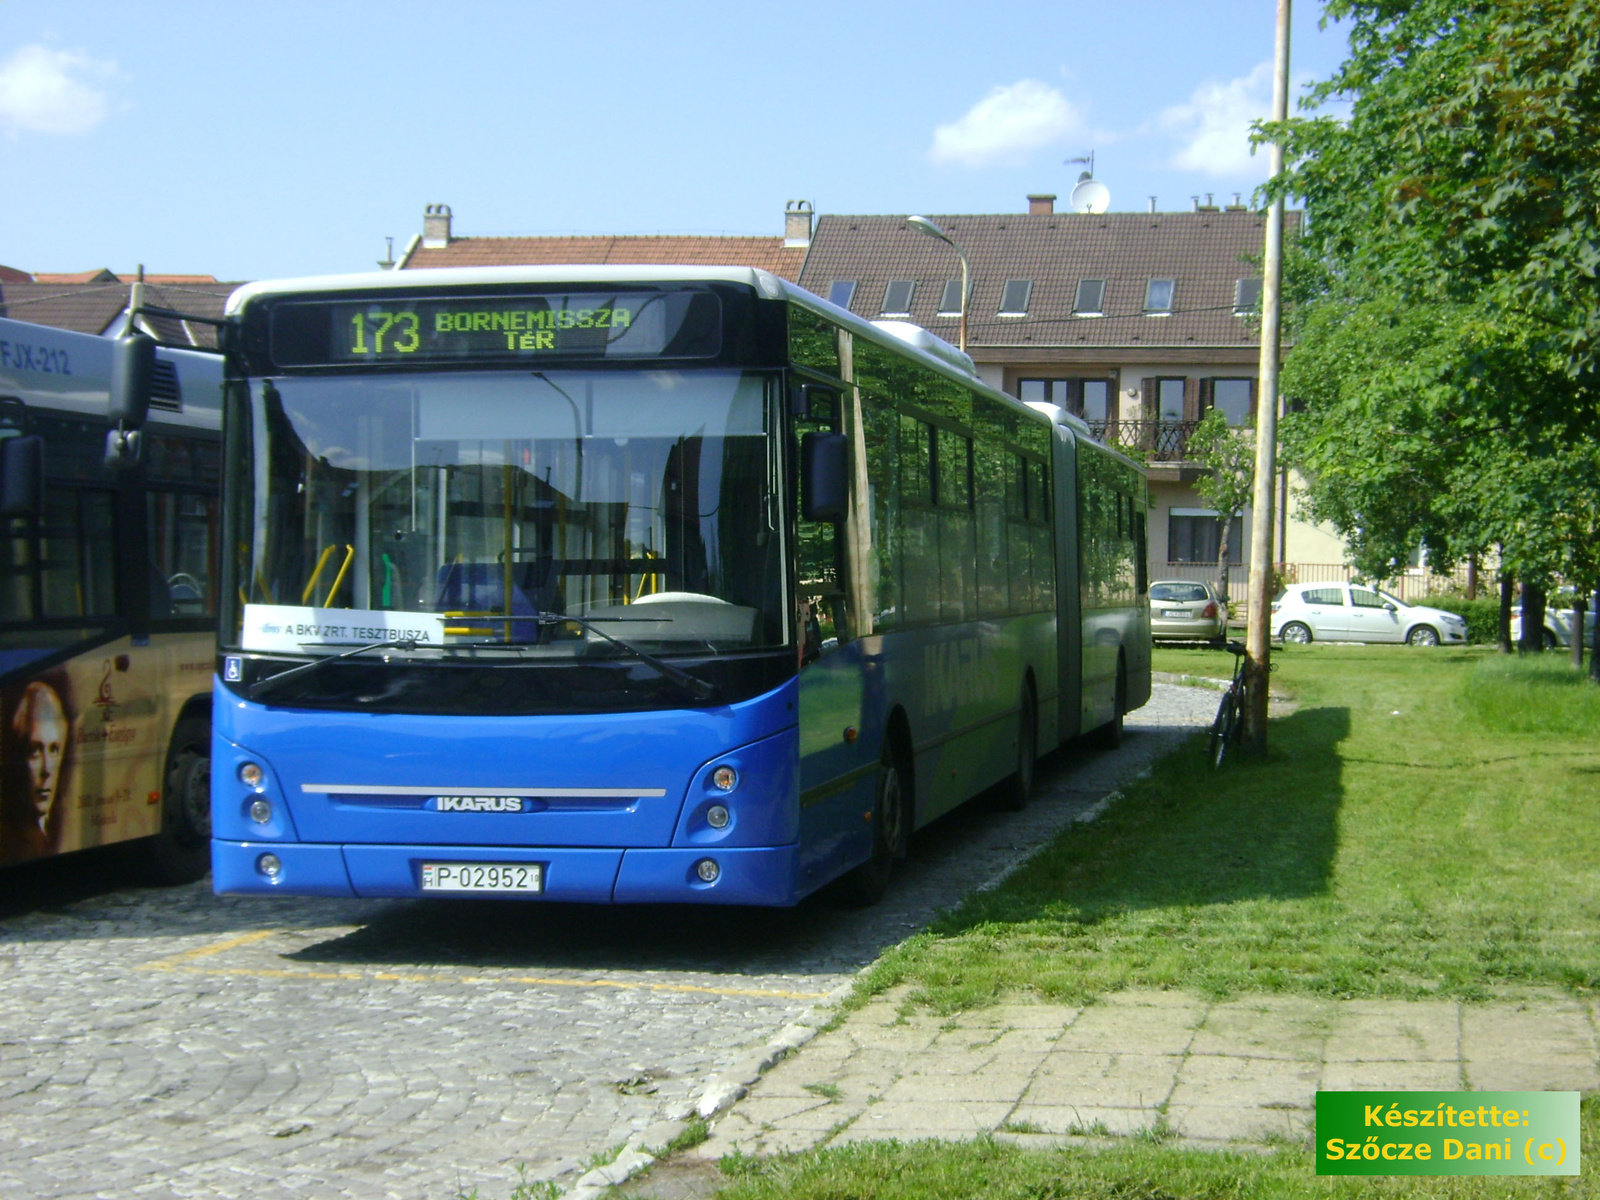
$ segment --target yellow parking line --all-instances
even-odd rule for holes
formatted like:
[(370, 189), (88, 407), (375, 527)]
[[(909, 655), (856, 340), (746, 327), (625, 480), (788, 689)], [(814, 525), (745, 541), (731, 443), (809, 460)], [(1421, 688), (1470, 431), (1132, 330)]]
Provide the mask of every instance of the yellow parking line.
[(158, 964), (147, 964), (143, 969), (173, 970), (192, 974), (318, 980), (362, 980), (462, 984), (520, 984), (555, 987), (613, 989), (808, 1000), (823, 1000), (829, 993), (811, 993), (766, 989), (719, 988), (700, 985), (604, 980), (581, 980), (531, 976), (484, 976), (376, 971), (319, 971), (300, 969), (187, 966), (168, 960)]
[(239, 936), (142, 965), (139, 969), (154, 970), (165, 970), (172, 969), (185, 962), (222, 953), (231, 949), (261, 941), (276, 935), (280, 930), (265, 930)]
[(254, 968), (188, 965), (196, 960), (217, 955), (233, 949), (265, 940), (285, 931), (263, 930), (238, 936), (141, 965), (136, 970), (178, 971), (193, 974), (319, 980), (360, 980), (465, 984), (519, 984), (550, 987), (595, 988), (803, 1000), (821, 1000), (828, 994), (753, 988), (723, 988), (701, 985), (619, 980), (573, 979), (519, 975), (493, 976), (361, 970), (331, 971), (279, 968)]

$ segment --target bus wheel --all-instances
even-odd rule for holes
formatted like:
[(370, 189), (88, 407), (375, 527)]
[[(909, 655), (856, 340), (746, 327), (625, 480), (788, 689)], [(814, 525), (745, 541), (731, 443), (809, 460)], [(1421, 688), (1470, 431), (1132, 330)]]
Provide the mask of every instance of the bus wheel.
[(1094, 741), (1101, 747), (1107, 749), (1115, 749), (1122, 744), (1124, 719), (1127, 708), (1127, 679), (1125, 663), (1119, 661), (1116, 685), (1113, 718), (1094, 732)]
[(1017, 766), (1014, 773), (1001, 782), (998, 793), (999, 807), (1006, 811), (1020, 811), (1026, 808), (1034, 785), (1038, 740), (1036, 705), (1030, 688), (1024, 686), (1019, 707), (1019, 722), (1017, 742)]
[(162, 799), (162, 829), (141, 848), (145, 872), (155, 883), (170, 884), (190, 883), (204, 876), (210, 867), (210, 725), (204, 718), (184, 718), (177, 723), (168, 753)]
[(886, 894), (895, 859), (905, 857), (909, 831), (909, 811), (899, 761), (891, 745), (886, 744), (877, 775), (873, 824), (872, 854), (867, 861), (854, 868), (841, 878), (841, 893), (847, 903), (861, 907), (876, 905)]

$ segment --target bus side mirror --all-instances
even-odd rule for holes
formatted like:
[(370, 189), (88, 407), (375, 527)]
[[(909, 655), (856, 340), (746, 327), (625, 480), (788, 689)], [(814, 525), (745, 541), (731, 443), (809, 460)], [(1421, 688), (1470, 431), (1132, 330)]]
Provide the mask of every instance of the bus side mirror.
[(126, 469), (137, 464), (140, 454), (139, 430), (148, 415), (154, 375), (156, 342), (142, 333), (134, 332), (113, 341), (112, 346), (108, 415), (114, 426), (106, 435), (105, 464), (111, 469)]
[(801, 438), (801, 517), (808, 521), (836, 522), (845, 519), (848, 501), (848, 441), (845, 435), (825, 432), (811, 432)]
[(809, 383), (792, 385), (789, 395), (789, 411), (791, 416), (800, 419), (830, 419), (837, 408), (838, 389)]
[(43, 505), (43, 439), (35, 435), (11, 437), (0, 443), (0, 518), (26, 518), (41, 516)]

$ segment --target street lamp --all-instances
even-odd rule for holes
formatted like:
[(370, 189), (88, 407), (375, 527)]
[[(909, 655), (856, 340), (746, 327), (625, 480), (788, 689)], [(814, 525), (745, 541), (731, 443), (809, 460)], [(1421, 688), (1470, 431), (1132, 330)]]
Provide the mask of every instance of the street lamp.
[(967, 347), (968, 309), (970, 294), (970, 271), (967, 257), (961, 247), (944, 231), (928, 218), (918, 215), (907, 217), (907, 225), (920, 233), (945, 243), (955, 250), (960, 261), (962, 276), (961, 297), (959, 309), (959, 349), (964, 353)]

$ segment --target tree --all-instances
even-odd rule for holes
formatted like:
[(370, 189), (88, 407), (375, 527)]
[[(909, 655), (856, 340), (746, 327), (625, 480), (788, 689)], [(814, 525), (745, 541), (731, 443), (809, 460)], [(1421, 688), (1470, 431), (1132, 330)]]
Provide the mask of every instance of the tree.
[(1595, 446), (1600, 435), (1600, 274), (1600, 86), (1600, 0), (1329, 0), (1327, 15), (1351, 21), (1351, 56), (1311, 97), (1313, 102), (1338, 95), (1352, 100), (1349, 120), (1298, 119), (1262, 132), (1283, 139), (1291, 167), (1275, 186), (1305, 200), (1310, 221), (1299, 246), (1297, 343), (1285, 369), (1286, 393), (1305, 401), (1305, 412), (1285, 422), (1290, 457), (1308, 477), (1311, 510), (1345, 532), (1357, 567), (1379, 575), (1423, 540), (1440, 566), (1499, 544), (1503, 566), (1536, 592), (1556, 572), (1581, 585), (1596, 584)]
[(1232, 516), (1253, 500), (1255, 453), (1254, 431), (1230, 426), (1221, 410), (1212, 407), (1195, 427), (1188, 440), (1187, 456), (1207, 471), (1194, 485), (1202, 499), (1218, 512), (1221, 527), (1217, 562), (1220, 593), (1225, 602), (1229, 596), (1228, 569)]

